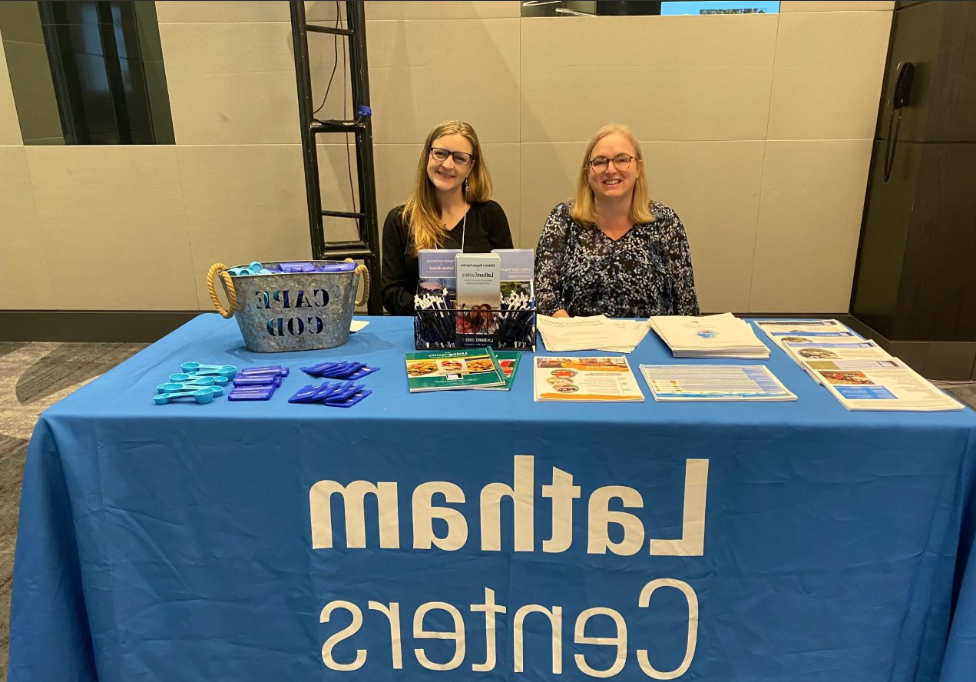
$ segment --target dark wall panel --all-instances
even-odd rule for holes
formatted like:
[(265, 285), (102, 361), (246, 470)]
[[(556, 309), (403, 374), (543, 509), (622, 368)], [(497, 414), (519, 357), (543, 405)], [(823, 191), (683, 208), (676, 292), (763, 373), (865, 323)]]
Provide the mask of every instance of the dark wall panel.
[(916, 144), (921, 150), (917, 174), (919, 178), (906, 253), (911, 256), (905, 260), (897, 306), (898, 313), (893, 330), (893, 338), (910, 340), (976, 341), (976, 209), (976, 144)]

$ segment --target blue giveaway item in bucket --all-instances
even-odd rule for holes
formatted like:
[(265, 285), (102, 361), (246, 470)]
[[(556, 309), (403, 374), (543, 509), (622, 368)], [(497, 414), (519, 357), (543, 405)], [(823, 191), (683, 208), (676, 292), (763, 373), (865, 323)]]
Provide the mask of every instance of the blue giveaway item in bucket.
[[(235, 317), (240, 328), (247, 350), (254, 352), (275, 352), (334, 348), (348, 342), (352, 317), (356, 306), (364, 303), (369, 295), (369, 270), (348, 258), (346, 261), (256, 262), (240, 267), (248, 269), (251, 275), (234, 275), (234, 269), (218, 262), (209, 269), (207, 280), (210, 296), (218, 312), (225, 318)], [(227, 310), (222, 306), (216, 294), (214, 282), (217, 276), (223, 284), (228, 300)], [(355, 301), (360, 275), (365, 279), (361, 301)], [(270, 274), (254, 274), (257, 265)]]

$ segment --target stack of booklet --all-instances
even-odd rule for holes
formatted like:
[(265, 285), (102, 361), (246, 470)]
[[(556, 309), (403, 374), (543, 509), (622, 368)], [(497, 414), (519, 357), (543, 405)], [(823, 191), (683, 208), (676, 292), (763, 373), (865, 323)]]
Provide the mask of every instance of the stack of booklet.
[(623, 353), (631, 353), (648, 332), (647, 323), (631, 320), (611, 319), (603, 315), (589, 317), (557, 318), (537, 314), (537, 327), (547, 351), (554, 352), (564, 352), (594, 350)]
[(837, 320), (771, 320), (755, 322), (757, 326), (812, 377), (823, 386), (848, 410), (895, 411), (952, 411), (965, 409), (963, 405), (934, 386), (897, 358), (891, 356), (873, 341), (864, 339)]
[(769, 357), (769, 350), (755, 334), (749, 324), (737, 318), (730, 313), (697, 317), (689, 316), (656, 316), (649, 319), (650, 328), (654, 330), (671, 349), (674, 357), (691, 358), (724, 358), (765, 359)]
[(490, 348), (475, 349), (423, 351), (406, 354), (406, 366), (409, 392), (468, 389), (510, 390), (521, 356), (519, 351), (496, 351)]

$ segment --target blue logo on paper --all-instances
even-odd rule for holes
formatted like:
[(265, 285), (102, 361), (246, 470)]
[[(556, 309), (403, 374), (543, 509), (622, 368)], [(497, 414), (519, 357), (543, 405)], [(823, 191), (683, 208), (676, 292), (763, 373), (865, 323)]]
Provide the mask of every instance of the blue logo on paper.
[(713, 338), (717, 336), (717, 332), (713, 330), (703, 330), (696, 333), (699, 337), (707, 339), (709, 338)]

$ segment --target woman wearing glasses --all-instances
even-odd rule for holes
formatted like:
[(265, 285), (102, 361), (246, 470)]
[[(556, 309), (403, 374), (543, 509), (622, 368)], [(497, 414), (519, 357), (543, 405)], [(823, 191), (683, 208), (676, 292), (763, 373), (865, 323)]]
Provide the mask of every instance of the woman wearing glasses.
[(427, 136), (418, 166), (414, 191), (405, 204), (390, 211), (384, 224), (383, 239), (382, 295), (384, 307), (393, 315), (412, 315), (419, 276), (418, 253), (419, 249), (459, 249), (464, 252), (485, 253), (497, 248), (513, 248), (513, 243), (507, 218), (500, 205), (491, 200), (492, 182), (476, 133), (470, 124), (450, 119), (440, 124)]
[(695, 287), (689, 246), (683, 225), (672, 209), (650, 200), (639, 143), (630, 129), (619, 124), (610, 124), (600, 129), (587, 146), (580, 172), (575, 201), (558, 205), (549, 215), (537, 248), (535, 293), (538, 313), (556, 317), (604, 315), (617, 318), (648, 317), (654, 315), (700, 315)]

